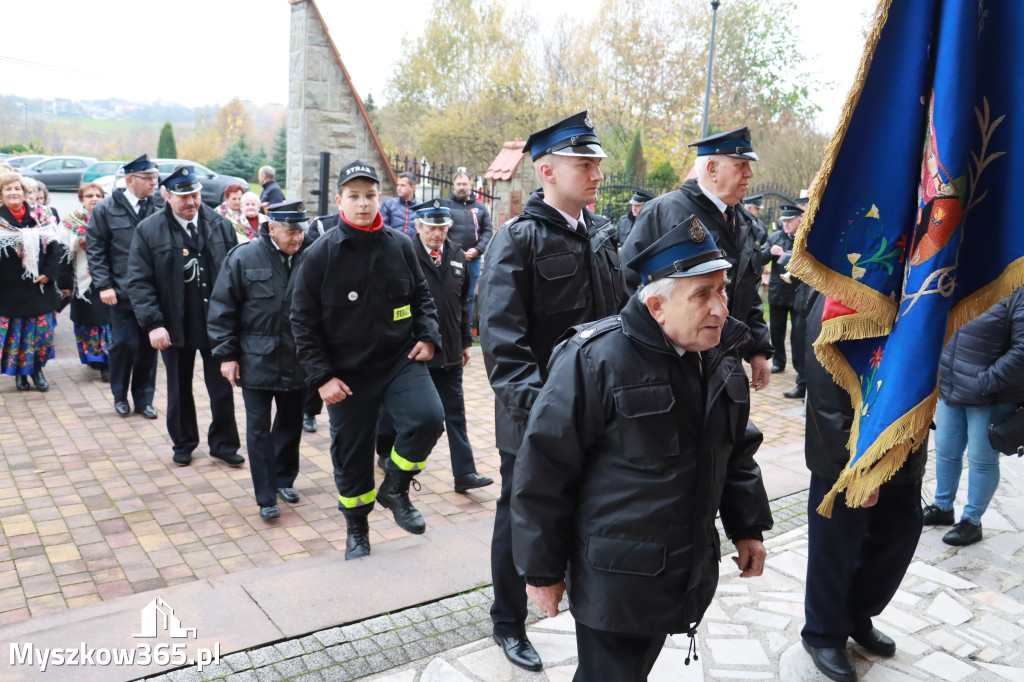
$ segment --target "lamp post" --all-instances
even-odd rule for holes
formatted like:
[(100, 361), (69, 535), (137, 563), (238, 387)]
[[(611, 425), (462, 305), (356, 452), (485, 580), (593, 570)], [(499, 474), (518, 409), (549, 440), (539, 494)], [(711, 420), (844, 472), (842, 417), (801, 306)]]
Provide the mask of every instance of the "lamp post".
[(711, 6), (713, 11), (707, 75), (701, 133), (701, 138), (707, 137), (708, 131), (708, 115), (710, 91), (712, 78), (714, 54), (715, 33), (717, 10), (720, 5), (720, 0), (711, 0)]

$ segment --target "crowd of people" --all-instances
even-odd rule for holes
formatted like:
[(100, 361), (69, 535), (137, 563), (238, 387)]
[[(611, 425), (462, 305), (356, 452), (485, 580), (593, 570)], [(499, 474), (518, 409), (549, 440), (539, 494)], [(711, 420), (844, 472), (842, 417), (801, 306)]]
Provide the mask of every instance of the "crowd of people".
[[(108, 196), (93, 182), (78, 187), (79, 207), (62, 219), (47, 205), (45, 188), (0, 165), (0, 372), (14, 376), (17, 390), (49, 389), (42, 368), (52, 356), (56, 314), (70, 303), (79, 358), (109, 383), (115, 413), (158, 419), (154, 398), (158, 350), (167, 376), (166, 424), (175, 466), (189, 466), (201, 441), (192, 380), (198, 353), (210, 402), (208, 455), (230, 466), (249, 465), (259, 515), (269, 521), (282, 515), (279, 501), (298, 503), (299, 443), (326, 405), (339, 510), (347, 522), (346, 561), (371, 554), (368, 516), (378, 501), (408, 533), (423, 534), (427, 525), (412, 500), (417, 476), (447, 430), (455, 492), (465, 493), (495, 482), (477, 472), (463, 396), (463, 372), (477, 338), (492, 390), (501, 478), (491, 545), (493, 637), (510, 663), (530, 671), (544, 665), (525, 632), (528, 600), (551, 616), (568, 590), (580, 656), (576, 679), (646, 680), (668, 633), (694, 635), (717, 586), (720, 516), (743, 578), (762, 574), (766, 553), (761, 539), (773, 522), (755, 454), (763, 438), (750, 419), (750, 390), (761, 391), (791, 360), (798, 383), (785, 397), (807, 400), (806, 460), (810, 475), (808, 570), (803, 643), (818, 669), (833, 680), (857, 679), (845, 645), (850, 637), (877, 656), (893, 656), (896, 644), (871, 624), (898, 589), (924, 523), (954, 525), (943, 541), (958, 546), (982, 540), (981, 519), (999, 481), (999, 454), (987, 443), (986, 430), (1024, 400), (1017, 378), (1024, 372), (1024, 300), (1018, 292), (952, 336), (944, 354), (935, 440), (938, 463), (935, 502), (922, 510), (919, 501), (927, 442), (911, 453), (902, 471), (858, 510), (838, 503), (828, 519), (813, 512), (843, 466), (852, 418), (849, 402), (812, 352), (826, 300), (785, 270), (807, 199), (781, 208), (780, 224), (770, 232), (760, 220), (760, 197), (747, 194), (758, 158), (747, 127), (695, 141), (695, 177), (657, 198), (637, 189), (617, 226), (592, 214), (606, 154), (586, 110), (532, 134), (525, 143), (539, 186), (516, 216), (496, 231), (466, 172), (456, 174), (449, 199), (416, 202), (416, 175), (399, 173), (395, 197), (384, 200), (378, 169), (358, 159), (339, 170), (335, 213), (310, 220), (303, 199), (286, 200), (270, 166), (258, 169), (262, 195), (231, 184), (216, 210), (202, 204), (200, 178), (186, 165), (162, 180), (146, 153), (124, 165), (125, 187)], [(967, 508), (955, 526), (953, 508), (965, 450), (970, 463)], [(236, 387), (245, 406), (245, 458), (233, 408)], [(767, 318), (759, 289), (769, 266)], [(785, 351), (787, 320), (791, 323), (789, 359)]]

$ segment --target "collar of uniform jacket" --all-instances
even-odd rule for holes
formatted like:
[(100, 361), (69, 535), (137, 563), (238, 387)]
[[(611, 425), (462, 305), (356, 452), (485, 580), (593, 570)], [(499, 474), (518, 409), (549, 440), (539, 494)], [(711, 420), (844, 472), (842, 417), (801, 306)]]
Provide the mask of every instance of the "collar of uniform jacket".
[[(524, 207), (523, 212), (552, 225), (557, 225), (574, 234), (580, 234), (577, 230), (570, 228), (563, 213), (544, 201), (544, 194), (542, 188), (533, 192)], [(592, 229), (594, 224), (593, 215), (584, 207), (582, 214), (589, 233)]]

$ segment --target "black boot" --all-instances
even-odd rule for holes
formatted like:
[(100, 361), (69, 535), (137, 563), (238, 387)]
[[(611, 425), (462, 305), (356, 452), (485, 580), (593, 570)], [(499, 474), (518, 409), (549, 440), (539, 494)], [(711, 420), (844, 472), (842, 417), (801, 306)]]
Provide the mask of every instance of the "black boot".
[(21, 374), (15, 376), (15, 380), (16, 388), (20, 391), (28, 391), (31, 387), (27, 375), (19, 375)]
[(346, 561), (363, 557), (370, 554), (370, 548), (368, 520), (366, 517), (350, 517), (346, 516), (347, 524), (347, 536), (345, 558)]
[(377, 493), (376, 500), (384, 507), (392, 511), (396, 523), (403, 529), (412, 534), (422, 534), (425, 530), (425, 523), (421, 515), (412, 505), (409, 498), (409, 489), (413, 478), (412, 474), (405, 472), (394, 473), (386, 469), (384, 480)]
[(36, 373), (32, 375), (33, 382), (37, 390), (41, 392), (48, 392), (49, 386), (41, 368)]

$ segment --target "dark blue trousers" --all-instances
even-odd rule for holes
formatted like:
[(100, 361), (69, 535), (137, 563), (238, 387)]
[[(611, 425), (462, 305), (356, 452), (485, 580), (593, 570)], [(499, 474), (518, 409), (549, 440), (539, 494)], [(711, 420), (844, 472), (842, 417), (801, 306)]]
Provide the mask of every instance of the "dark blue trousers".
[(139, 410), (146, 406), (152, 405), (155, 389), (155, 382), (157, 363), (157, 352), (151, 345), (147, 333), (139, 327), (132, 309), (113, 306), (109, 308), (110, 315), (111, 341), (109, 353), (110, 388), (115, 402), (126, 400), (130, 387), (135, 409)]
[(902, 485), (885, 484), (881, 487), (878, 503), (870, 508), (847, 508), (844, 495), (837, 496), (831, 518), (824, 518), (815, 510), (834, 482), (812, 474), (808, 502), (808, 561), (805, 600), (805, 625), (800, 634), (807, 643), (816, 648), (844, 648), (850, 635), (871, 630), (871, 619), (884, 609), (898, 588), (912, 559), (922, 530), (921, 483)]
[(173, 444), (174, 452), (192, 453), (200, 442), (193, 391), (193, 379), (196, 352), (200, 353), (202, 358), (204, 378), (211, 405), (212, 420), (208, 432), (208, 444), (210, 454), (225, 455), (236, 454), (240, 446), (240, 442), (235, 419), (233, 397), (231, 384), (220, 373), (220, 362), (214, 359), (209, 349), (186, 349), (173, 346), (161, 351), (167, 375), (167, 428)]
[(517, 573), (513, 558), (510, 501), (516, 457), (515, 453), (499, 451), (500, 459), (501, 491), (496, 506), (491, 546), (491, 567), (494, 598), (490, 611), (494, 634), (501, 636), (522, 636), (525, 631), (525, 622), (527, 615), (527, 601), (524, 578)]
[[(304, 390), (283, 392), (243, 389), (242, 394), (246, 410), (246, 425), (247, 451), (257, 504), (262, 508), (277, 504), (277, 488), (292, 487), (299, 471), (299, 446), (301, 441)], [(271, 423), (271, 406), (276, 401), (277, 413)]]

